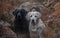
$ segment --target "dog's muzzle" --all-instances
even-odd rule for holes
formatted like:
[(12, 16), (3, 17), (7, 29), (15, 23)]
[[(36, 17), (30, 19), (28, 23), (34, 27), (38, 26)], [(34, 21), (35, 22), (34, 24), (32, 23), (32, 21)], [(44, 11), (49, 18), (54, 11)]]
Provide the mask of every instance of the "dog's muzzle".
[(36, 24), (35, 20), (32, 20), (32, 24), (35, 25)]
[(17, 15), (18, 18), (21, 18), (21, 14), (19, 12)]

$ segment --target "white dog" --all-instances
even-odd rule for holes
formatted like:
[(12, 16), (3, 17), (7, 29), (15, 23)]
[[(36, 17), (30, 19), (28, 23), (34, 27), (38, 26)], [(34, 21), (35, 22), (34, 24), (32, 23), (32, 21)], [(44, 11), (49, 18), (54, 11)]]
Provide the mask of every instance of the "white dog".
[(33, 9), (33, 10), (29, 12), (26, 16), (26, 17), (29, 21), (29, 26), (30, 38), (43, 38), (43, 37), (42, 33), (45, 27), (45, 25), (41, 19), (41, 17), (40, 19), (41, 15), (40, 12), (36, 11)]

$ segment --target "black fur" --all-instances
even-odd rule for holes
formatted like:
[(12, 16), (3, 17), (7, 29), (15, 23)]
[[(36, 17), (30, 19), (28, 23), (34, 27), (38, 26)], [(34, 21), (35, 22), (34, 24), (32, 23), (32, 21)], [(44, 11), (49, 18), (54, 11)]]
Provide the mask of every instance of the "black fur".
[(17, 10), (13, 11), (13, 14), (15, 17), (14, 25), (15, 29), (14, 27), (16, 33), (17, 32), (23, 32), (21, 33), (28, 32), (29, 31), (28, 26), (29, 28), (29, 23), (26, 19), (26, 17), (25, 17), (28, 12), (26, 10), (22, 9), (15, 9)]

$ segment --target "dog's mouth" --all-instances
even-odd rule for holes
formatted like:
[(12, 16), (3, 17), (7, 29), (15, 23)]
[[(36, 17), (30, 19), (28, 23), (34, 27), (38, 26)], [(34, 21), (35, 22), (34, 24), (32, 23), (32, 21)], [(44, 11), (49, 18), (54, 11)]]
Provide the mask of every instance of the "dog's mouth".
[(38, 20), (33, 20), (30, 22), (34, 25), (38, 24)]
[(31, 23), (34, 25), (37, 23), (33, 22)]
[(31, 23), (34, 25), (36, 25), (36, 23), (33, 19)]

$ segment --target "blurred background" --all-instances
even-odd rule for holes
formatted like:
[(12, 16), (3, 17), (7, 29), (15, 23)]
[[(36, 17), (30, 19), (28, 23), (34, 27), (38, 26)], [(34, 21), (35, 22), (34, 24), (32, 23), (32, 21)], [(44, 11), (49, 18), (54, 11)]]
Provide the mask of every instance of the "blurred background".
[[(4, 38), (5, 36), (3, 37), (3, 34), (1, 34), (2, 30), (4, 30), (5, 29), (6, 30), (8, 31), (8, 26), (10, 30), (10, 28), (13, 28), (15, 26), (13, 25), (14, 17), (12, 13), (13, 10), (15, 10), (15, 8), (20, 7), (23, 3), (30, 2), (30, 3), (33, 3), (34, 2), (35, 3), (41, 4), (42, 6), (46, 7), (42, 9), (42, 17), (41, 18), (43, 20), (46, 26), (45, 31), (44, 32), (45, 34), (44, 36), (45, 36), (45, 38), (60, 38), (60, 0), (0, 0), (0, 34), (1, 36), (0, 36), (1, 38)], [(24, 38), (26, 35), (23, 34), (20, 34), (18, 35), (18, 38)], [(4, 25), (6, 25), (7, 27), (4, 28)], [(4, 29), (1, 28), (1, 24)], [(5, 29), (5, 28), (7, 28), (7, 29)], [(4, 33), (5, 31), (3, 31)], [(24, 5), (25, 5), (25, 4)], [(8, 35), (8, 34), (7, 34)], [(1, 36), (2, 36), (2, 37)]]

